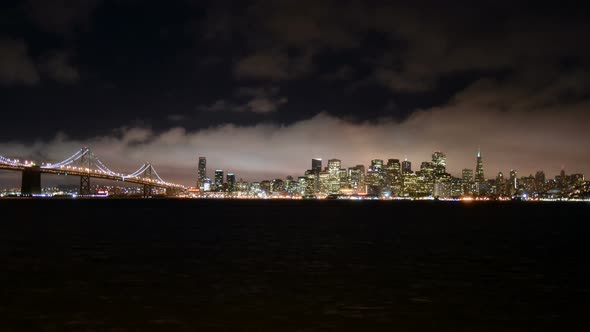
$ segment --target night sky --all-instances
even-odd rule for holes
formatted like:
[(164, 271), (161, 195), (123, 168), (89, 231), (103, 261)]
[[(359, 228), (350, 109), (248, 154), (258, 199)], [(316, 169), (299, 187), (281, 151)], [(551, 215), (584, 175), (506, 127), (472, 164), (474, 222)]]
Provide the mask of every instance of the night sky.
[[(371, 159), (408, 158), (416, 168), (435, 151), (446, 152), (449, 173), (459, 175), (462, 168), (475, 168), (477, 147), (481, 147), (487, 178), (516, 169), (522, 177), (543, 169), (551, 178), (563, 168), (569, 173), (590, 173), (590, 42), (590, 23), (587, 10), (559, 2), (544, 8), (537, 2), (509, 2), (413, 1), (411, 6), (390, 1), (299, 0), (273, 1), (237, 1), (41, 0), (17, 1), (3, 0), (0, 9), (0, 155), (54, 162), (63, 160), (85, 144), (115, 171), (133, 171), (146, 160), (152, 162), (164, 179), (193, 185), (198, 156), (207, 156), (209, 172), (219, 167), (249, 181), (300, 175), (311, 166), (311, 158), (341, 158), (344, 167), (369, 163)], [(0, 179), (15, 176), (2, 172)]]

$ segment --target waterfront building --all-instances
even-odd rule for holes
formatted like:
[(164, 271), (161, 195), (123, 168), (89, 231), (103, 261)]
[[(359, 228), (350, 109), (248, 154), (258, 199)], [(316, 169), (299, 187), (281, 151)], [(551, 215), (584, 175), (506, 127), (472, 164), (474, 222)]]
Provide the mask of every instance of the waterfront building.
[(441, 175), (446, 173), (446, 155), (443, 153), (438, 151), (433, 153), (432, 158), (433, 170), (436, 176)]
[(206, 157), (199, 157), (198, 160), (197, 181), (197, 186), (195, 186), (201, 190), (202, 190), (205, 182), (206, 176)]
[(482, 157), (481, 151), (478, 147), (477, 156), (477, 160), (475, 174), (475, 183), (484, 183), (485, 181), (484, 171)]
[(227, 186), (227, 190), (228, 192), (232, 192), (236, 191), (236, 182), (235, 175), (232, 173), (228, 173), (226, 177)]
[(412, 173), (412, 171), (411, 162), (406, 159), (405, 159), (402, 163), (401, 167), (403, 175)]
[(472, 169), (463, 169), (462, 172), (463, 192), (464, 195), (469, 195), (473, 194), (474, 191), (473, 178), (474, 173)]
[(214, 187), (215, 187), (214, 190), (217, 191), (221, 191), (223, 186), (223, 182), (224, 172), (225, 171), (217, 169), (219, 170), (215, 170)]

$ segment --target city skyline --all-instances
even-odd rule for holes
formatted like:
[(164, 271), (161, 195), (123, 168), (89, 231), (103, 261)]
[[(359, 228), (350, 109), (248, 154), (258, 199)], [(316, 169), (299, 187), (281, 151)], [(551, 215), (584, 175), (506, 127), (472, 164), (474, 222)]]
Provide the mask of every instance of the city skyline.
[(534, 175), (519, 175), (517, 169), (510, 169), (509, 177), (504, 177), (502, 170), (494, 177), (486, 178), (482, 150), (478, 147), (475, 168), (464, 168), (459, 177), (446, 172), (447, 158), (444, 152), (438, 151), (433, 152), (431, 161), (422, 161), (419, 167), (412, 167), (412, 162), (406, 159), (373, 159), (368, 166), (362, 164), (346, 167), (340, 159), (332, 158), (324, 162), (323, 158), (312, 158), (310, 166), (303, 174), (281, 178), (270, 178), (260, 181), (248, 182), (240, 178), (237, 182), (234, 173), (228, 173), (226, 182), (223, 178), (224, 170), (216, 169), (213, 178), (206, 176), (205, 165), (207, 157), (199, 156), (196, 183), (193, 191), (199, 195), (224, 194), (218, 197), (317, 197), (321, 198), (332, 195), (346, 197), (367, 195), (382, 198), (419, 198), (428, 197), (455, 198), (468, 197), (538, 199), (582, 198), (587, 196), (590, 189), (590, 181), (585, 180), (584, 174), (568, 174), (562, 169), (556, 177), (547, 176), (543, 170), (536, 171)]
[[(199, 179), (201, 175), (201, 165), (205, 165), (205, 171), (209, 178), (213, 178), (214, 171), (219, 170), (237, 175), (237, 179), (242, 179), (249, 182), (262, 181), (266, 179), (283, 178), (290, 176), (297, 176), (304, 167), (298, 169), (294, 166), (306, 164), (301, 160), (288, 168), (294, 171), (288, 172), (286, 167), (280, 167), (273, 169), (267, 166), (267, 172), (259, 171), (254, 173), (248, 172), (242, 172), (238, 167), (232, 167), (232, 160), (224, 160), (220, 163), (205, 156), (197, 156), (192, 161), (192, 165), (185, 167), (175, 165), (174, 170), (186, 176), (180, 177), (174, 173), (170, 172), (170, 165), (164, 168), (163, 174), (177, 182), (189, 187), (194, 185), (195, 179)], [(465, 169), (470, 169), (473, 173), (472, 177), (476, 179), (479, 157), (485, 153), (478, 147), (472, 155), (472, 164), (459, 165), (451, 159), (450, 163), (448, 154), (443, 151), (434, 151), (420, 160), (396, 156), (376, 156), (366, 161), (348, 162), (346, 158), (340, 158), (336, 156), (329, 158), (314, 157), (309, 159), (326, 162), (331, 159), (339, 159), (345, 168), (362, 165), (369, 169), (372, 160), (381, 160), (387, 162), (388, 159), (397, 159), (402, 163), (407, 160), (414, 169), (420, 168), (420, 162), (431, 161), (432, 153), (443, 153), (446, 161), (444, 166), (447, 173), (456, 177), (462, 177)], [(575, 167), (570, 169), (563, 166), (559, 168), (550, 168), (539, 165), (529, 171), (523, 170), (516, 167), (509, 167), (505, 169), (494, 170), (487, 166), (484, 171), (489, 175), (485, 179), (495, 178), (498, 173), (508, 174), (512, 170), (519, 170), (521, 176), (535, 175), (537, 171), (543, 171), (549, 176), (559, 175), (563, 171), (573, 174), (587, 174)], [(20, 181), (19, 177), (9, 172), (0, 170), (0, 186), (5, 187), (13, 186)], [(12, 155), (12, 158), (35, 161), (37, 163), (46, 162), (33, 158), (24, 158)], [(49, 176), (48, 180), (50, 184), (57, 184), (65, 179), (57, 180)], [(486, 165), (494, 165), (493, 160), (486, 159)], [(200, 160), (205, 157), (204, 163)], [(212, 165), (207, 168), (207, 164)], [(251, 176), (247, 174), (256, 174)]]
[[(332, 158), (325, 161), (321, 158), (312, 158), (308, 169), (294, 176), (276, 177), (267, 177), (263, 180), (246, 181), (231, 171), (216, 168), (210, 177), (207, 173), (207, 157), (198, 156), (192, 186), (185, 186), (166, 181), (161, 178), (151, 163), (145, 163), (133, 173), (113, 172), (89, 147), (84, 147), (65, 160), (55, 163), (16, 160), (0, 156), (0, 169), (22, 173), (22, 188), (1, 188), (0, 195), (56, 195), (109, 196), (112, 192), (119, 196), (138, 195), (142, 197), (163, 196), (233, 198), (320, 198), (341, 197), (345, 198), (364, 197), (385, 199), (398, 198), (415, 198), (468, 199), (474, 197), (485, 199), (533, 199), (538, 200), (587, 199), (590, 192), (590, 184), (581, 173), (567, 174), (563, 168), (555, 177), (547, 176), (543, 170), (536, 171), (534, 175), (519, 174), (517, 169), (511, 169), (507, 178), (501, 170), (495, 177), (486, 177), (482, 148), (477, 148), (475, 168), (463, 168), (460, 176), (451, 175), (447, 169), (447, 155), (441, 151), (432, 152), (430, 160), (414, 163), (406, 158), (371, 159), (368, 165), (362, 163), (347, 167), (340, 159)], [(79, 177), (81, 183), (73, 193), (68, 188), (68, 195), (58, 188), (68, 187), (63, 182), (53, 188), (40, 179), (42, 173)], [(128, 187), (124, 183), (134, 183), (142, 187)], [(108, 180), (97, 185), (92, 179)]]

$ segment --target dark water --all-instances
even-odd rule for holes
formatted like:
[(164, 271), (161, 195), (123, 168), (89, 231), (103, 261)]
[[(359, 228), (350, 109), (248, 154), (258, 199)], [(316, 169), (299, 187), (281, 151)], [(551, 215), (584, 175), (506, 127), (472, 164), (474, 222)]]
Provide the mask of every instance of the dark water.
[[(589, 330), (590, 288), (590, 204), (470, 204), (434, 202), (278, 201), (76, 200), (0, 200), (0, 331), (550, 331)], [(18, 217), (6, 217), (14, 212)]]

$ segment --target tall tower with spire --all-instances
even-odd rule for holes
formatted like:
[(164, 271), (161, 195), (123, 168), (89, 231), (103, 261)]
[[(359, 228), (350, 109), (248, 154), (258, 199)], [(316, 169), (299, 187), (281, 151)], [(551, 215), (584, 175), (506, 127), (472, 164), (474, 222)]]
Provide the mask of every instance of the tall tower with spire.
[(481, 183), (485, 182), (485, 181), (482, 158), (480, 149), (478, 146), (477, 158), (477, 162), (475, 176), (475, 182), (477, 183)]

